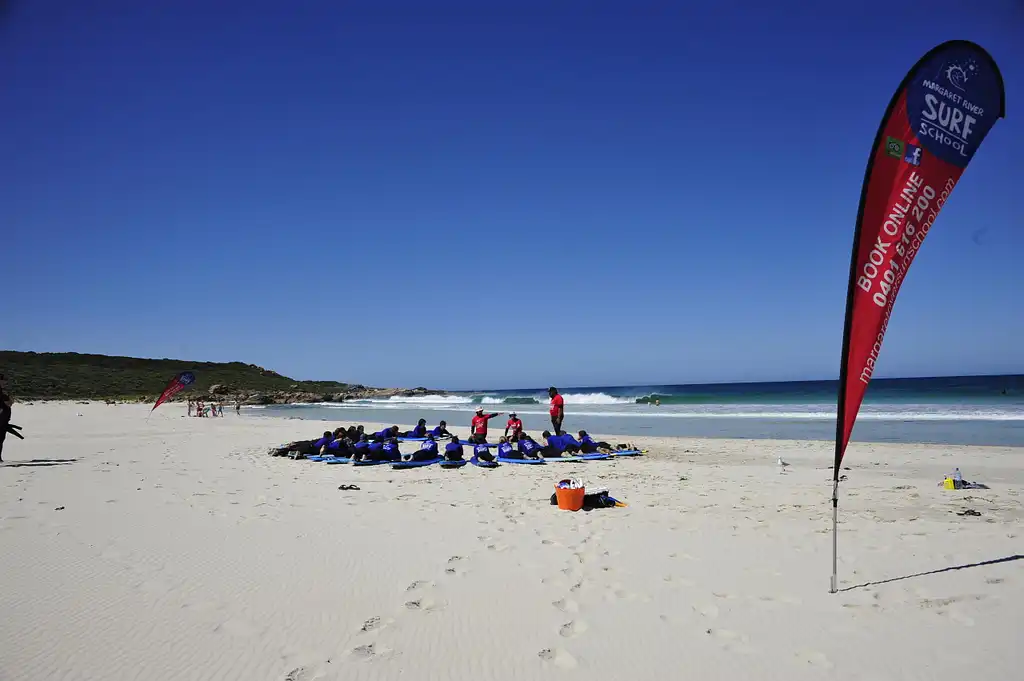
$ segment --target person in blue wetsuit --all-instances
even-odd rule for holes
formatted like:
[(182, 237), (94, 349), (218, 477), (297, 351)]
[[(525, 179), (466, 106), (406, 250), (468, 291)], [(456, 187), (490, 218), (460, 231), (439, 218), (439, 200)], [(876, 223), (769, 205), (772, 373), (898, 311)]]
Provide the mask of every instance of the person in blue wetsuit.
[(581, 429), (578, 434), (581, 450), (584, 454), (598, 453), (604, 451), (611, 451), (612, 449), (608, 442), (600, 442), (596, 441), (585, 431)]
[(363, 434), (360, 439), (352, 446), (353, 452), (352, 457), (353, 461), (359, 461), (369, 458), (369, 451), (370, 443), (367, 435)]
[(427, 440), (423, 442), (420, 449), (410, 455), (405, 455), (403, 458), (408, 461), (424, 461), (434, 459), (438, 457), (438, 445), (431, 435), (427, 435)]
[(320, 451), (321, 455), (348, 458), (352, 456), (352, 443), (344, 436), (336, 438), (330, 443), (322, 447)]
[(393, 427), (386, 428), (373, 434), (373, 437), (385, 440), (399, 436), (399, 431), (398, 426), (391, 426)]
[(581, 450), (581, 443), (574, 438), (571, 434), (563, 432), (559, 432), (559, 435), (562, 439), (564, 447), (563, 451), (569, 454), (578, 454)]
[(446, 445), (445, 450), (444, 459), (447, 461), (459, 461), (464, 459), (464, 452), (462, 444), (457, 436), (452, 436), (451, 441)]
[(496, 455), (500, 458), (510, 459), (521, 458), (521, 454), (515, 450), (507, 437), (500, 437)]
[(419, 419), (419, 420), (415, 428), (404, 433), (403, 436), (409, 438), (424, 438), (427, 434), (426, 419)]
[(377, 460), (375, 461), (385, 460), (383, 449), (384, 449), (384, 441), (376, 437), (374, 440), (370, 441), (366, 458), (370, 460)]
[(447, 429), (446, 425), (446, 421), (443, 420), (438, 423), (440, 424), (430, 431), (430, 435), (435, 438), (445, 437), (449, 437), (452, 435)]
[(541, 436), (546, 440), (546, 444), (541, 450), (541, 455), (546, 458), (552, 458), (561, 457), (566, 450), (566, 444), (560, 435), (552, 435), (550, 431), (544, 431)]
[(541, 457), (541, 446), (528, 434), (524, 432), (520, 434), (518, 442), (518, 452), (521, 456), (512, 458), (525, 458), (536, 459)]
[(494, 460), (494, 456), (490, 452), (488, 445), (480, 443), (474, 446), (474, 455), (477, 459), (482, 461), (491, 462)]
[(399, 448), (399, 444), (396, 438), (392, 437), (391, 439), (385, 441), (382, 448), (384, 460), (393, 461), (401, 461), (401, 453)]
[(325, 431), (322, 437), (314, 442), (313, 441), (312, 447), (314, 450), (319, 451), (321, 447), (326, 445), (333, 441), (334, 437), (332, 433), (328, 431)]

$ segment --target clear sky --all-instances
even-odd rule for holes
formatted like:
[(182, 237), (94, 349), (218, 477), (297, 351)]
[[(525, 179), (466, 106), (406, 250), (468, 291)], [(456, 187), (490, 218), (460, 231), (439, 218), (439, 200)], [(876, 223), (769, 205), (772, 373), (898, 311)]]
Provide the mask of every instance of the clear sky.
[(14, 2), (0, 31), (0, 348), (252, 362), (295, 377), (452, 388), (816, 379), (837, 377), (852, 233), (865, 164), (886, 103), (905, 73), (926, 50), (951, 37), (975, 40), (992, 53), (1006, 78), (1007, 115), (989, 135), (940, 215), (900, 294), (875, 376), (1024, 372), (1024, 11), (1015, 0), (880, 2), (423, 2), (105, 1)]

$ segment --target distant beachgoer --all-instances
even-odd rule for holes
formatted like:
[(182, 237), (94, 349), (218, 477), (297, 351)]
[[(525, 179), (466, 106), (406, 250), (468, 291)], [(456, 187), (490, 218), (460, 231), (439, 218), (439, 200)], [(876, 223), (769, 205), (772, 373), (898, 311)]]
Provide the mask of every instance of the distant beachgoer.
[(437, 458), (438, 454), (438, 444), (431, 435), (427, 435), (427, 440), (423, 442), (420, 449), (410, 455), (405, 455), (403, 458), (408, 461), (423, 461)]
[(471, 436), (469, 441), (474, 444), (486, 442), (488, 427), (488, 421), (492, 418), (499, 416), (501, 412), (485, 414), (483, 408), (478, 407), (471, 423)]
[(218, 411), (218, 416), (222, 417), (224, 416), (223, 411), (223, 405), (218, 403), (217, 407)]
[(457, 436), (452, 436), (451, 441), (446, 445), (444, 457), (445, 461), (458, 461), (463, 460), (464, 454), (463, 446)]
[(549, 388), (549, 395), (551, 399), (549, 412), (553, 429), (557, 434), (561, 429), (564, 416), (564, 399), (559, 393), (556, 387), (553, 386)]
[(240, 417), (240, 409), (241, 405), (240, 402), (236, 402), (235, 407), (236, 415), (239, 415)]
[(655, 406), (660, 407), (661, 403), (660, 402), (660, 398), (656, 398), (655, 401)]
[(504, 434), (506, 438), (510, 438), (512, 442), (518, 441), (519, 437), (523, 430), (523, 422), (518, 417), (516, 412), (510, 412), (510, 417), (507, 423)]
[(411, 438), (424, 438), (427, 434), (426, 420), (421, 418), (418, 422), (416, 427), (413, 429), (404, 433), (404, 437)]
[(187, 402), (187, 414), (189, 417), (193, 416), (194, 403), (190, 398)]
[(13, 398), (4, 391), (2, 385), (0, 385), (0, 461), (3, 461), (2, 455), (4, 442), (7, 434), (9, 433), (20, 439), (25, 439), (19, 432), (20, 426), (14, 425), (10, 423), (12, 415), (13, 402)]
[(446, 437), (450, 437), (452, 434), (447, 430), (447, 426), (446, 421), (442, 421), (429, 433), (435, 438)]

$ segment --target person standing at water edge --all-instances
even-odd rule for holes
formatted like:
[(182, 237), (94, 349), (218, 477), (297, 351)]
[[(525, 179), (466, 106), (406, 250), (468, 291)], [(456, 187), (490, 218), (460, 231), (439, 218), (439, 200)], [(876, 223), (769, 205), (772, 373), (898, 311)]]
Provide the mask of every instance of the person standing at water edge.
[(500, 412), (496, 413), (484, 414), (483, 408), (478, 407), (471, 423), (471, 434), (470, 442), (475, 444), (486, 442), (488, 427), (488, 423), (489, 419), (499, 416)]
[(551, 399), (550, 413), (553, 430), (557, 434), (561, 431), (564, 414), (564, 399), (559, 393), (556, 387), (553, 386), (549, 388), (549, 395)]

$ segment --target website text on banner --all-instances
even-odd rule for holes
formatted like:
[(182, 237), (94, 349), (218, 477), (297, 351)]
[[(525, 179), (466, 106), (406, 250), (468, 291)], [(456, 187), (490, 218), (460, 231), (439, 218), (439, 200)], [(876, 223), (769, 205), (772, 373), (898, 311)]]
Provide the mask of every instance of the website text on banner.
[(881, 349), (884, 335), (901, 285), (923, 241), (959, 179), (997, 119), (1004, 116), (1005, 97), (1002, 77), (991, 55), (973, 42), (954, 40), (933, 48), (911, 68), (892, 97), (874, 140), (865, 175), (856, 225), (851, 260), (840, 374), (833, 484), (833, 554), (832, 593), (837, 589), (836, 530), (840, 466)]

